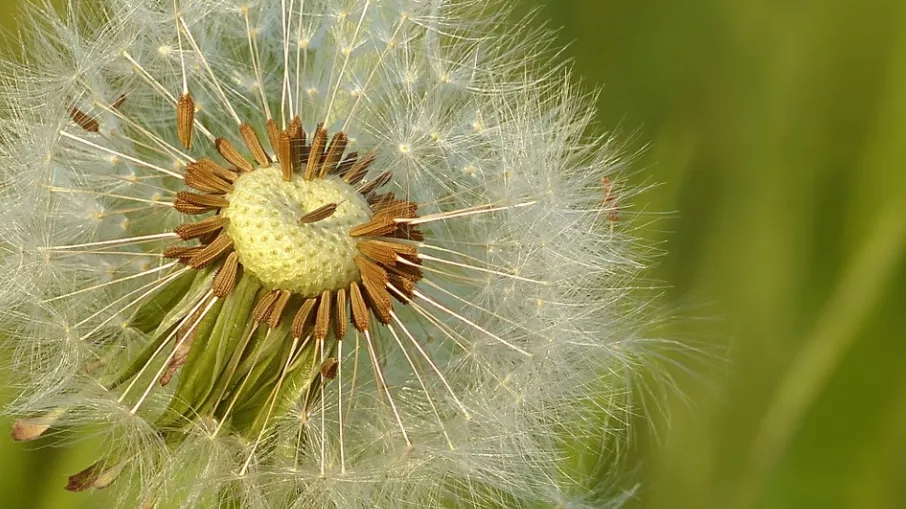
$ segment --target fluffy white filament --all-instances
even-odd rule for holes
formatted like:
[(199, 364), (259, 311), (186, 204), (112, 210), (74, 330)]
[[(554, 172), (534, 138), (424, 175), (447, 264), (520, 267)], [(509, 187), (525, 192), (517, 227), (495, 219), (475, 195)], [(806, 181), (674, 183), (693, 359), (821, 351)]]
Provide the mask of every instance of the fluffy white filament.
[[(11, 410), (23, 416), (64, 409), (57, 426), (98, 426), (107, 431), (110, 453), (127, 464), (119, 485), (133, 480), (148, 503), (212, 508), (226, 492), (250, 508), (279, 507), (602, 507), (622, 500), (595, 496), (615, 479), (577, 479), (577, 472), (611, 456), (600, 447), (623, 430), (631, 412), (629, 386), (642, 351), (635, 342), (642, 317), (629, 293), (640, 267), (621, 223), (615, 223), (614, 183), (622, 163), (608, 137), (587, 137), (593, 126), (592, 101), (573, 86), (547, 31), (510, 21), (501, 4), (488, 0), (204, 0), (84, 0), (60, 17), (48, 4), (29, 7), (34, 27), (23, 33), (22, 59), (3, 63), (0, 138), (0, 271), (0, 317), (22, 393)], [(241, 147), (236, 124), (248, 121), (261, 132), (270, 115), (282, 129), (297, 114), (308, 132), (323, 121), (328, 132), (347, 131), (351, 150), (377, 153), (368, 179), (389, 170), (394, 193), (420, 204), (425, 276), (409, 305), (396, 305), (391, 323), (362, 335), (350, 329), (339, 352), (339, 376), (326, 385), (304, 388), (289, 412), (275, 413), (260, 437), (241, 438), (201, 418), (178, 446), (164, 444), (153, 424), (172, 392), (147, 376), (135, 379), (140, 408), (97, 383), (123, 367), (150, 340), (131, 321), (143, 301), (170, 286), (179, 267), (168, 267), (160, 252), (173, 242), (172, 228), (185, 219), (171, 207), (187, 163), (214, 154), (213, 137), (224, 136)], [(179, 144), (174, 121), (177, 99), (190, 90), (196, 105), (194, 146), (189, 151)], [(72, 107), (98, 122), (98, 133), (73, 120)], [(167, 350), (144, 372), (160, 372)]]

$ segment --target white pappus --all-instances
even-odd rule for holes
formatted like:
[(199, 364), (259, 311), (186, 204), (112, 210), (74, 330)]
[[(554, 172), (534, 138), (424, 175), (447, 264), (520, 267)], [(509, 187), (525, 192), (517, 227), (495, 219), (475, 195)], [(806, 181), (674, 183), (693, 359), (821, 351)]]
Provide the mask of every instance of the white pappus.
[(623, 160), (609, 136), (593, 136), (593, 99), (572, 84), (563, 57), (551, 48), (552, 32), (513, 20), (504, 5), (488, 0), (84, 0), (58, 13), (48, 3), (28, 6), (31, 27), (22, 33), (21, 58), (3, 62), (0, 182), (0, 267), (5, 271), (0, 319), (20, 395), (11, 406), (16, 440), (99, 432), (106, 443), (96, 463), (69, 478), (71, 491), (114, 486), (149, 507), (565, 507), (618, 505), (619, 500), (595, 490), (614, 481), (607, 464), (632, 412), (631, 382), (646, 353), (637, 337), (646, 322), (632, 291), (642, 264), (621, 208), (630, 194), (620, 183)]

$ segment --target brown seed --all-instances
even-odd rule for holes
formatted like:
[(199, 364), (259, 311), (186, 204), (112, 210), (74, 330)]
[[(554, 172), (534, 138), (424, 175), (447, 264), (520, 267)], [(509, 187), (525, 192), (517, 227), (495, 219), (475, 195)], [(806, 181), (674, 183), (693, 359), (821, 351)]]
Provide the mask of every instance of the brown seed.
[(396, 200), (395, 199), (393, 193), (371, 193), (366, 200), (371, 207), (374, 212), (378, 212), (383, 207), (387, 206), (388, 202), (392, 202)]
[(242, 171), (246, 172), (250, 172), (254, 170), (254, 168), (238, 151), (229, 141), (224, 138), (217, 138), (215, 141), (215, 147), (224, 159)]
[(226, 193), (234, 190), (231, 183), (217, 176), (213, 173), (208, 165), (196, 162), (189, 164), (186, 168), (186, 174), (183, 179), (187, 185), (203, 192), (220, 193)]
[(365, 293), (368, 299), (370, 309), (381, 323), (386, 324), (390, 323), (391, 317), (390, 313), (392, 309), (392, 304), (389, 293), (385, 286), (378, 286), (373, 280), (363, 279), (363, 285), (365, 289)]
[(317, 303), (317, 298), (310, 298), (305, 300), (296, 314), (292, 323), (292, 336), (297, 339), (302, 337), (309, 324), (309, 319), (314, 308)]
[(17, 419), (13, 424), (11, 434), (14, 441), (30, 441), (39, 438), (63, 415), (63, 411), (59, 410), (54, 410), (45, 414), (31, 417)]
[(200, 172), (193, 172), (187, 171), (183, 178), (186, 185), (199, 191), (206, 193), (225, 193), (233, 189), (229, 184), (211, 175), (206, 175)]
[(186, 149), (190, 149), (192, 145), (193, 137), (195, 106), (194, 102), (189, 93), (185, 93), (178, 100), (176, 116), (177, 132), (179, 140)]
[(171, 259), (175, 258), (179, 259), (182, 263), (186, 263), (203, 249), (203, 246), (171, 246), (164, 250), (163, 257)]
[(376, 189), (385, 185), (389, 182), (392, 176), (390, 172), (388, 171), (382, 173), (377, 177), (366, 184), (359, 189), (360, 194), (365, 195), (369, 194)]
[(281, 167), (283, 180), (287, 182), (291, 181), (294, 169), (293, 144), (290, 135), (286, 132), (281, 132), (278, 134), (279, 140), (279, 149), (277, 154)]
[(111, 105), (113, 109), (119, 110), (125, 101), (127, 97), (128, 96), (124, 93), (122, 94), (121, 94), (115, 99)]
[(199, 237), (203, 235), (219, 231), (228, 223), (228, 219), (220, 216), (213, 216), (194, 223), (185, 223), (175, 228), (174, 232), (184, 240), (187, 240)]
[(395, 219), (404, 218), (413, 218), (417, 217), (417, 203), (407, 200), (403, 200), (392, 198), (383, 200), (373, 208), (375, 213), (392, 217)]
[(323, 127), (323, 123), (318, 125), (313, 137), (311, 146), (309, 150), (308, 157), (307, 166), (305, 174), (305, 180), (311, 180), (319, 175), (319, 168), (324, 155), (323, 153), (327, 140), (327, 134)]
[(368, 312), (368, 308), (365, 302), (358, 284), (354, 282), (349, 286), (350, 306), (352, 317), (352, 321), (355, 328), (360, 331), (364, 331), (368, 329), (370, 325), (370, 318)]
[(94, 486), (95, 482), (100, 479), (102, 475), (105, 471), (106, 467), (103, 463), (98, 462), (73, 475), (69, 476), (65, 490), (72, 492), (79, 492), (86, 491)]
[(318, 208), (302, 216), (298, 220), (299, 224), (304, 224), (318, 222), (331, 216), (337, 211), (338, 204), (334, 203), (329, 203)]
[(346, 134), (342, 132), (337, 132), (332, 138), (323, 161), (320, 168), (319, 177), (323, 178), (335, 171), (344, 152), (348, 141)]
[(206, 206), (192, 204), (185, 201), (180, 201), (178, 198), (174, 203), (174, 209), (184, 214), (189, 215), (196, 215), (205, 213), (215, 209), (214, 208)]
[(367, 173), (368, 169), (375, 159), (374, 153), (369, 152), (351, 166), (349, 170), (344, 175), (344, 180), (349, 184), (354, 185), (361, 181)]
[(222, 298), (227, 297), (233, 290), (239, 278), (239, 257), (237, 252), (233, 251), (229, 255), (215, 276), (212, 285), (212, 289), (213, 295)]
[(300, 134), (290, 139), (292, 147), (292, 166), (294, 172), (298, 172), (307, 165), (310, 148), (306, 145), (306, 138), (303, 130)]
[(620, 217), (620, 208), (617, 196), (614, 190), (614, 183), (608, 178), (604, 176), (601, 180), (604, 196), (603, 202), (607, 210), (607, 220), (612, 223), (619, 221)]
[(358, 267), (363, 280), (368, 279), (375, 281), (379, 286), (383, 286), (387, 281), (387, 274), (386, 270), (370, 260), (362, 256), (354, 256), (354, 262)]
[(388, 277), (386, 271), (374, 263), (361, 256), (357, 256), (353, 259), (359, 268), (363, 286), (369, 302), (369, 306), (379, 321), (385, 324), (389, 323), (391, 318), (390, 313), (392, 306), (390, 296), (386, 288)]
[(291, 138), (295, 138), (304, 137), (304, 133), (300, 117), (297, 114), (290, 122), (287, 128), (287, 132)]
[(399, 223), (397, 229), (386, 235), (388, 236), (396, 238), (414, 241), (424, 241), (424, 234), (415, 226), (403, 223)]
[(291, 157), (291, 165), (293, 173), (301, 170), (307, 157), (308, 149), (306, 146), (306, 135), (302, 127), (301, 120), (297, 114), (291, 121), (286, 131), (289, 141)]
[(69, 111), (70, 118), (80, 127), (86, 131), (95, 133), (99, 132), (99, 124), (97, 120), (73, 106)]
[(188, 265), (196, 269), (201, 269), (218, 260), (219, 258), (233, 250), (233, 243), (229, 236), (224, 233), (220, 233), (215, 239), (205, 246), (196, 254), (188, 260)]
[(334, 324), (334, 336), (337, 341), (342, 340), (346, 335), (348, 324), (346, 301), (346, 292), (343, 288), (336, 291), (336, 308)]
[[(201, 194), (185, 191), (181, 191), (177, 193), (174, 208), (178, 211), (189, 214), (195, 214), (225, 207), (230, 204), (223, 195), (215, 194)], [(200, 210), (200, 212), (189, 212), (189, 210)]]
[(399, 256), (417, 257), (418, 251), (416, 247), (412, 245), (399, 242), (395, 242), (373, 239), (358, 242), (358, 249), (364, 254), (384, 265), (396, 265)]
[(392, 273), (388, 275), (390, 285), (405, 296), (405, 299), (396, 293), (391, 291), (390, 294), (403, 304), (408, 304), (408, 301), (414, 299), (415, 283), (409, 279), (408, 279)]
[(259, 138), (254, 130), (249, 124), (244, 123), (240, 125), (240, 133), (249, 151), (257, 163), (261, 166), (266, 167), (271, 164), (271, 159), (264, 149)]
[(203, 167), (212, 174), (228, 182), (233, 183), (237, 180), (238, 176), (236, 172), (229, 170), (213, 160), (206, 158), (202, 158), (195, 162), (198, 165)]
[(268, 119), (266, 123), (266, 129), (268, 137), (272, 150), (275, 154), (279, 154), (280, 146), (280, 140), (279, 135), (281, 131), (278, 127), (276, 123), (273, 119)]
[(382, 265), (392, 265), (396, 264), (397, 258), (396, 252), (388, 243), (369, 240), (359, 242), (357, 246), (360, 252)]
[(337, 167), (336, 173), (342, 177), (346, 175), (356, 162), (358, 158), (358, 152), (350, 152)]
[(416, 282), (423, 278), (423, 273), (421, 269), (414, 265), (403, 263), (399, 263), (393, 266), (386, 266), (388, 273), (393, 274), (411, 281)]
[(270, 315), (272, 309), (279, 296), (279, 290), (271, 290), (262, 297), (256, 304), (252, 312), (253, 320), (258, 323), (266, 321)]
[(316, 340), (322, 340), (326, 338), (329, 331), (331, 302), (331, 293), (329, 290), (325, 290), (321, 294), (317, 311), (313, 335)]
[[(195, 335), (193, 331), (193, 334), (187, 338), (182, 340), (172, 357), (168, 363), (165, 371), (160, 377), (159, 382), (161, 386), (167, 386), (180, 368), (186, 363)], [(198, 318), (194, 315), (190, 323), (195, 323)]]
[(292, 293), (286, 290), (280, 290), (277, 299), (274, 303), (267, 321), (268, 326), (272, 329), (277, 327), (282, 317), (283, 312), (287, 305), (292, 294)]
[(337, 373), (338, 363), (337, 359), (333, 357), (329, 357), (322, 362), (320, 369), (321, 376), (325, 379), (334, 379)]
[(210, 207), (221, 208), (228, 206), (229, 203), (223, 195), (217, 194), (202, 194), (185, 191), (177, 192), (177, 200), (182, 200), (197, 205), (212, 206)]
[(370, 236), (382, 236), (387, 235), (393, 232), (398, 228), (398, 224), (392, 218), (382, 215), (373, 217), (369, 222), (353, 227), (348, 234), (353, 237)]

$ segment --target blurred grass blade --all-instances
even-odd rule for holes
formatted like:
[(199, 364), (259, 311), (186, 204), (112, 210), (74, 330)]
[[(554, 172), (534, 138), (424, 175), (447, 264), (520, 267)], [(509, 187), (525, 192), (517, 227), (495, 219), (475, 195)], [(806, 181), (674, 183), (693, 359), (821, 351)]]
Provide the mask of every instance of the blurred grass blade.
[(751, 450), (752, 470), (740, 492), (740, 501), (735, 507), (752, 507), (765, 480), (782, 456), (803, 418), (852, 345), (864, 321), (883, 295), (889, 281), (889, 275), (903, 258), (906, 250), (906, 213), (900, 203), (894, 201), (888, 205), (874, 225), (868, 239), (845, 273), (812, 333), (780, 384), (763, 420)]

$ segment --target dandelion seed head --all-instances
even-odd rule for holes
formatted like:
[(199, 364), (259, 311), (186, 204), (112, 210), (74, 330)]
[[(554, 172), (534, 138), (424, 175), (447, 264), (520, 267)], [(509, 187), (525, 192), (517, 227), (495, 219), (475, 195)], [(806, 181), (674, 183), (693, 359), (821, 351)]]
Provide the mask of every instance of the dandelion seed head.
[(96, 463), (69, 478), (69, 490), (127, 486), (148, 506), (336, 507), (529, 507), (587, 498), (562, 495), (578, 488), (566, 468), (570, 443), (624, 433), (640, 318), (630, 291), (641, 267), (628, 224), (616, 215), (630, 195), (618, 173), (625, 163), (611, 137), (597, 136), (591, 98), (575, 86), (546, 29), (509, 21), (506, 7), (486, 0), (111, 1), (76, 3), (62, 15), (39, 3), (28, 8), (35, 27), (24, 34), (21, 59), (4, 63), (0, 133), (0, 266), (11, 282), (0, 290), (0, 318), (19, 383), (14, 437), (22, 441), (58, 435), (65, 429), (103, 430), (105, 446)]

